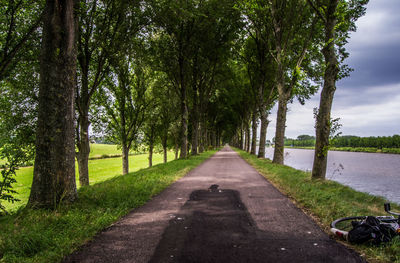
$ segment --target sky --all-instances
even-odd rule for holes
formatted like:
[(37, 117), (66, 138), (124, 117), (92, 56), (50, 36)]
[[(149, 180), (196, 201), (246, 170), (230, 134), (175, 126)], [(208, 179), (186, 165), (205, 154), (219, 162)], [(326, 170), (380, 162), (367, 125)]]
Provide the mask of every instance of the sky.
[[(360, 18), (356, 23), (357, 31), (352, 33), (346, 48), (351, 56), (344, 62), (354, 69), (349, 78), (338, 81), (333, 104), (331, 118), (340, 118), (342, 135), (371, 136), (389, 136), (400, 133), (400, 0), (371, 0), (367, 6), (366, 15)], [(294, 138), (302, 134), (315, 135), (313, 112), (313, 108), (318, 107), (320, 94), (319, 92), (302, 106), (296, 99), (289, 107), (286, 126), (286, 137)], [(277, 104), (273, 109), (269, 117), (271, 121), (267, 131), (267, 139), (272, 139), (275, 135)]]

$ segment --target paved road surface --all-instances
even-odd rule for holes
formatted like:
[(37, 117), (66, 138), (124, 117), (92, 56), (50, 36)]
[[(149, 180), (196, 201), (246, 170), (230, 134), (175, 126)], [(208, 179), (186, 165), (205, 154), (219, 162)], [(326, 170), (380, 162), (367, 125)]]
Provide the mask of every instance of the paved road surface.
[(234, 152), (227, 146), (215, 155), (140, 208), (134, 211), (105, 231), (96, 236), (94, 240), (75, 253), (66, 258), (64, 262), (226, 262), (365, 262), (359, 255), (331, 239), (308, 217)]

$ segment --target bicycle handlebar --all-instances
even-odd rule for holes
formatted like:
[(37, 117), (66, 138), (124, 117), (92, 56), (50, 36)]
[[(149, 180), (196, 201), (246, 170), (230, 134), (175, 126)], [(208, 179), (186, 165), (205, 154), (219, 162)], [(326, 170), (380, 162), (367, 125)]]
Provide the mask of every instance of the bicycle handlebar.
[(397, 216), (400, 216), (400, 213), (398, 213), (390, 211), (391, 209), (390, 203), (385, 203), (384, 206), (385, 211), (390, 214)]

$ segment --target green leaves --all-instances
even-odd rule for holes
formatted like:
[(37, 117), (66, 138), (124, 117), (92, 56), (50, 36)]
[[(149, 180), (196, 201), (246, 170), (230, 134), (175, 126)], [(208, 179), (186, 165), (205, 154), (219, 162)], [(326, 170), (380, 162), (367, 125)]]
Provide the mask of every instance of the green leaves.
[(12, 203), (20, 201), (20, 200), (14, 197), (14, 194), (17, 193), (13, 188), (13, 184), (16, 183), (16, 179), (14, 177), (16, 176), (17, 162), (13, 161), (10, 163), (6, 163), (5, 165), (1, 165), (0, 170), (1, 168), (0, 189), (0, 215), (3, 213), (7, 213), (5, 207), (2, 203), (2, 201), (10, 202)]

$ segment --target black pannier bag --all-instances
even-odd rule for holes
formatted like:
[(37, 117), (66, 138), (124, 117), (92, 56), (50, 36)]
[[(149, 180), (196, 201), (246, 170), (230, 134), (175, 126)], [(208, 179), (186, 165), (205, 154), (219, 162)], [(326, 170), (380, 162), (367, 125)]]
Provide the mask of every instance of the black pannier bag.
[(353, 243), (360, 244), (366, 242), (370, 240), (376, 245), (387, 242), (391, 241), (391, 239), (397, 235), (396, 229), (398, 228), (398, 223), (382, 223), (378, 218), (369, 215), (366, 219), (360, 222), (358, 221), (352, 221), (353, 229), (349, 231), (348, 236), (348, 240)]

